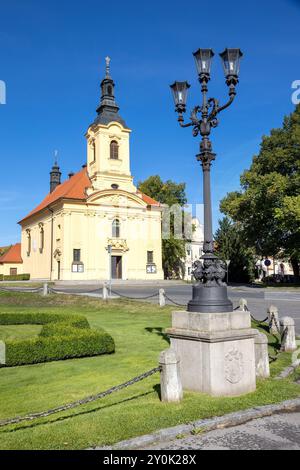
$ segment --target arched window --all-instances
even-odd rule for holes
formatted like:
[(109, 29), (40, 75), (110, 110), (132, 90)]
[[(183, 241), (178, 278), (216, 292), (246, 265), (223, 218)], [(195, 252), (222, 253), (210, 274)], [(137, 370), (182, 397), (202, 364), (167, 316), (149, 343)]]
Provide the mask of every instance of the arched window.
[(112, 237), (117, 238), (121, 237), (120, 236), (120, 223), (119, 219), (115, 219), (112, 224)]
[(117, 142), (115, 141), (111, 141), (110, 146), (110, 158), (113, 159), (118, 159), (119, 147)]

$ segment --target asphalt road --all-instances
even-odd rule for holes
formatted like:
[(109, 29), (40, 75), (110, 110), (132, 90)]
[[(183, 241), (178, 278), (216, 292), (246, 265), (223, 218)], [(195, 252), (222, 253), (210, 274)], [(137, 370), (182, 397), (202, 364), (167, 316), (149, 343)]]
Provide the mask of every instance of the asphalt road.
[(239, 426), (211, 431), (205, 434), (197, 434), (180, 439), (165, 442), (147, 448), (147, 450), (221, 450), (300, 450), (300, 412), (292, 412), (290, 413), (280, 414), (254, 420)]
[[(260, 320), (264, 319), (267, 314), (267, 310), (270, 305), (274, 304), (278, 307), (280, 316), (292, 316), (295, 320), (296, 330), (300, 335), (300, 291), (290, 292), (283, 290), (278, 290), (274, 291), (270, 289), (253, 288), (243, 286), (239, 287), (229, 287), (228, 292), (229, 296), (236, 308), (241, 297), (247, 299), (248, 303), (248, 307), (254, 317)], [(186, 305), (192, 296), (192, 285), (183, 283), (173, 285), (169, 283), (158, 285), (121, 285), (112, 285), (113, 292), (130, 297), (143, 300), (142, 298), (158, 292), (159, 286), (164, 288), (168, 297), (173, 300), (176, 304)], [(103, 291), (97, 288), (94, 284), (76, 285), (57, 285), (57, 288), (69, 292), (83, 293), (88, 292), (92, 295), (100, 295)], [(147, 299), (145, 301), (156, 303), (158, 302), (158, 297)], [(172, 301), (166, 301), (171, 305)], [(174, 308), (178, 308), (174, 303)]]

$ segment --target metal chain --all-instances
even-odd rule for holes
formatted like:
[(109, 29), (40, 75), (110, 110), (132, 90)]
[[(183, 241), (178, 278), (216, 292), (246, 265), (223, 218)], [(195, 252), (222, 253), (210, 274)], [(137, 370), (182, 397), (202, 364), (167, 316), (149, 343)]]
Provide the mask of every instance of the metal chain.
[(96, 289), (91, 290), (82, 292), (83, 291), (74, 292), (73, 290), (72, 292), (68, 291), (60, 290), (49, 287), (48, 286), (48, 291), (52, 293), (54, 293), (61, 294), (59, 293), (66, 294), (71, 294), (69, 295), (76, 294), (86, 294), (90, 293), (97, 292), (100, 290), (100, 287), (99, 287)]
[[(250, 315), (250, 316), (252, 320), (259, 324), (265, 323), (268, 319), (268, 315), (265, 319), (261, 320), (256, 319), (250, 312)], [(245, 312), (246, 311), (248, 311), (249, 312), (248, 306), (246, 305), (244, 305)]]
[(121, 297), (133, 300), (144, 300), (149, 299), (155, 297), (160, 294), (158, 292), (150, 295), (149, 296), (141, 297), (131, 297), (124, 294), (119, 293), (113, 290), (111, 290), (112, 293)]
[(279, 354), (278, 351), (275, 350), (275, 352), (277, 355), (277, 356), (274, 356), (276, 357), (270, 355), (270, 354), (268, 355), (269, 359), (269, 363), (275, 362), (278, 358), (278, 355)]
[[(256, 319), (250, 312), (250, 316), (252, 320), (259, 324), (265, 323), (268, 319), (268, 315), (265, 319), (261, 320)], [(274, 351), (276, 355), (275, 357), (270, 355), (270, 354), (268, 355), (269, 359), (269, 363), (274, 362), (279, 358), (277, 357), (279, 353), (275, 348)], [(248, 307), (249, 306), (245, 305), (244, 306), (245, 311), (249, 311)], [(240, 306), (239, 304), (234, 310), (237, 310)], [(274, 319), (277, 324), (275, 316)], [(272, 321), (272, 317), (271, 315), (271, 319)], [(274, 315), (273, 313), (272, 315)]]
[(24, 293), (28, 292), (29, 293), (37, 293), (43, 290), (43, 288), (42, 287), (38, 288), (26, 288), (8, 287), (4, 287), (0, 286), (0, 291), (7, 292), (17, 292)]
[(93, 395), (87, 397), (58, 407), (41, 412), (34, 413), (24, 416), (20, 416), (0, 421), (0, 427), (6, 426), (12, 424), (16, 424), (25, 421), (31, 421), (35, 419), (46, 417), (56, 413), (72, 409), (78, 406), (90, 403), (118, 391), (128, 387), (149, 377), (156, 373), (161, 371), (161, 366), (158, 366), (126, 382), (119, 385), (113, 387), (103, 392)]
[(187, 305), (185, 304), (181, 304), (177, 303), (174, 301), (169, 297), (168, 297), (166, 293), (165, 294), (165, 298), (175, 305), (178, 306), (186, 307), (185, 306)]
[(268, 315), (265, 319), (262, 320), (259, 320), (252, 316), (254, 315), (250, 314), (252, 320), (259, 324), (265, 323), (268, 319)]
[[(55, 289), (49, 286), (48, 287), (48, 292), (56, 294), (70, 294), (68, 295), (77, 294), (86, 294), (100, 291), (100, 287), (96, 289), (91, 290), (82, 292), (76, 292), (72, 291), (72, 292)], [(120, 297), (125, 298), (131, 300), (145, 300), (159, 296), (159, 292), (146, 296), (140, 297), (136, 297), (128, 296), (117, 291), (111, 290), (111, 294), (112, 293)], [(2, 289), (0, 285), (0, 291), (2, 290), (6, 292), (28, 292), (37, 293), (43, 291), (43, 287), (34, 289), (26, 289), (22, 290), (15, 288), (3, 288)], [(165, 298), (175, 305), (178, 306), (186, 306), (186, 304), (180, 304), (174, 301), (169, 297), (165, 293)]]

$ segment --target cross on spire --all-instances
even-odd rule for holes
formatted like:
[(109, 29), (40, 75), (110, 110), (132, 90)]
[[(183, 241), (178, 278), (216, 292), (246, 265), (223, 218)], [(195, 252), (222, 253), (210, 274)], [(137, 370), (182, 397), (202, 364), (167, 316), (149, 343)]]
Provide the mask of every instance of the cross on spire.
[(109, 78), (110, 76), (110, 65), (111, 59), (108, 55), (105, 59), (106, 63), (106, 78)]

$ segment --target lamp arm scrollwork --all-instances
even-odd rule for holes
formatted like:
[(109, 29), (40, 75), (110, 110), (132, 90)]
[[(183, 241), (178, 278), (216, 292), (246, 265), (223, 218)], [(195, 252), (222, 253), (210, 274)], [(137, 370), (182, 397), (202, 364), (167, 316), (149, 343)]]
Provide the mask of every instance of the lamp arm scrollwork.
[(186, 123), (184, 123), (184, 119), (182, 114), (180, 114), (178, 118), (179, 125), (183, 128), (189, 127), (193, 125), (193, 123), (192, 122)]
[(224, 105), (217, 108), (216, 113), (215, 115), (219, 114), (222, 111), (230, 106), (233, 101), (235, 97), (235, 94), (231, 94), (229, 100)]

